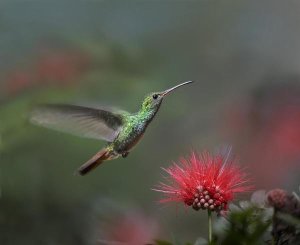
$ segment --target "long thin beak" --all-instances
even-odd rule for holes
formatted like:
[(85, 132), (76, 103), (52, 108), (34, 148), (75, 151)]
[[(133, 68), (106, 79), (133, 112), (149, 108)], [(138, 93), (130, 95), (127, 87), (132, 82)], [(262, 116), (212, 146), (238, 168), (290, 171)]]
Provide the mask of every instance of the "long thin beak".
[(161, 95), (164, 96), (168, 94), (178, 88), (184, 85), (186, 85), (194, 82), (192, 81), (188, 81), (184, 82), (175, 86), (171, 88), (164, 91), (164, 93), (163, 91)]

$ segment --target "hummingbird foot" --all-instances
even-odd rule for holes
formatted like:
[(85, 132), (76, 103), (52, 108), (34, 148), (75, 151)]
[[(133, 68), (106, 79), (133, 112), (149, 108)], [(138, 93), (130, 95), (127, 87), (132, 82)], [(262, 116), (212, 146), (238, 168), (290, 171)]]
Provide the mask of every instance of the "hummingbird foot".
[(122, 157), (125, 158), (128, 156), (129, 152), (124, 152), (123, 154), (122, 152)]

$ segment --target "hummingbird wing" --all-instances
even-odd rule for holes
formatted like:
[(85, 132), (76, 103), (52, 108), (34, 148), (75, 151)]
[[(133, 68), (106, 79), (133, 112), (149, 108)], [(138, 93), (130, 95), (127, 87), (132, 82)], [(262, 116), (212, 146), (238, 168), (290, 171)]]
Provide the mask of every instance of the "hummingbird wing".
[(43, 105), (38, 107), (32, 112), (31, 117), (31, 122), (38, 125), (79, 136), (90, 138), (106, 140), (106, 141), (111, 142), (117, 137), (123, 125), (123, 114), (128, 112), (121, 111), (115, 112), (107, 110), (97, 109), (80, 106), (72, 105), (56, 104), (51, 105)]

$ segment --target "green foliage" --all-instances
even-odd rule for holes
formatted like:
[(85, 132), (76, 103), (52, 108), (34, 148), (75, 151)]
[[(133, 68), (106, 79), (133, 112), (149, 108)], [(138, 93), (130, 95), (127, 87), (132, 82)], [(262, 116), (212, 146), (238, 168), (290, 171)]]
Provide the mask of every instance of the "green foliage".
[(274, 212), (272, 220), (272, 234), (273, 240), (275, 244), (300, 244), (300, 220), (299, 222), (300, 216), (300, 201), (298, 195), (294, 192), (295, 193), (290, 193), (284, 190), (280, 189), (274, 189), (267, 194), (268, 202), (274, 208)]
[(300, 231), (300, 219), (293, 216), (289, 214), (282, 213), (278, 213), (277, 216), (280, 219), (284, 221), (290, 225), (294, 226), (296, 229)]
[(229, 212), (228, 217), (222, 219), (223, 224), (223, 229), (216, 234), (215, 235), (215, 244), (229, 245), (252, 244), (265, 244), (266, 232), (270, 226), (271, 222), (271, 218), (266, 210), (251, 205), (243, 209), (237, 209), (233, 211)]
[[(300, 243), (300, 219), (290, 214), (284, 213), (280, 213), (280, 212), (276, 214), (276, 222), (275, 224), (275, 220), (273, 225), (277, 224), (275, 225), (277, 226), (284, 227), (284, 231), (281, 231), (279, 236), (278, 237), (278, 233), (276, 237), (277, 244), (293, 244), (295, 245)], [(277, 229), (273, 228), (273, 233), (275, 229), (276, 230)]]
[[(214, 226), (214, 231), (213, 242), (209, 245), (239, 245), (243, 244), (248, 245), (273, 244), (281, 245), (282, 244), (299, 244), (300, 238), (300, 220), (296, 213), (273, 212), (273, 208), (262, 205), (254, 204), (247, 201), (242, 201), (239, 206), (231, 205), (227, 215), (218, 219)], [(205, 239), (199, 238), (193, 245), (205, 245), (209, 244)], [(172, 245), (172, 243), (165, 241), (157, 240), (155, 244), (158, 245)], [(275, 239), (274, 232), (278, 232), (278, 228), (281, 228), (279, 239)]]

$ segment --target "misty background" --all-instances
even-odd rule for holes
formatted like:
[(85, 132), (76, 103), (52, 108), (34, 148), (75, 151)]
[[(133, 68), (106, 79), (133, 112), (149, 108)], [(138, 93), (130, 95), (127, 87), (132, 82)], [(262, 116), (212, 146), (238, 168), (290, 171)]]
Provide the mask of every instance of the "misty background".
[[(256, 189), (285, 188), (289, 190), (298, 190), (300, 173), (300, 72), (300, 3), (295, 1), (111, 1), (34, 1), (0, 0), (0, 244), (103, 244), (107, 241), (118, 240), (136, 232), (146, 239), (163, 238), (180, 243), (194, 240), (207, 233), (202, 224), (207, 220), (205, 214), (188, 211), (181, 205), (162, 205), (157, 202), (162, 195), (151, 190), (163, 177), (162, 167), (166, 167), (181, 157), (189, 155), (192, 150), (199, 152), (206, 150), (215, 151), (225, 146), (231, 145), (240, 162), (252, 177)], [(42, 103), (66, 103), (90, 106), (110, 105), (133, 112), (137, 111), (145, 95), (150, 92), (164, 90), (186, 80), (196, 81), (192, 85), (183, 87), (166, 98), (157, 116), (149, 127), (142, 141), (126, 158), (107, 162), (87, 176), (82, 177), (75, 174), (75, 170), (103, 146), (105, 142), (82, 138), (30, 125), (28, 118), (29, 112), (36, 105)], [(124, 232), (124, 227), (137, 229)]]

